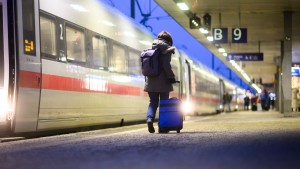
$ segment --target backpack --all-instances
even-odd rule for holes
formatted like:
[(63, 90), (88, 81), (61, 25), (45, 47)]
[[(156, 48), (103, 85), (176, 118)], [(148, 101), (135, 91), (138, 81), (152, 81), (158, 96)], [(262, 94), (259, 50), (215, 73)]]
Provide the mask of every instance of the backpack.
[(149, 48), (151, 49), (144, 49), (141, 53), (141, 62), (142, 74), (145, 76), (149, 77), (153, 77), (158, 76), (161, 72), (160, 63), (159, 59), (160, 53), (159, 49), (155, 49)]

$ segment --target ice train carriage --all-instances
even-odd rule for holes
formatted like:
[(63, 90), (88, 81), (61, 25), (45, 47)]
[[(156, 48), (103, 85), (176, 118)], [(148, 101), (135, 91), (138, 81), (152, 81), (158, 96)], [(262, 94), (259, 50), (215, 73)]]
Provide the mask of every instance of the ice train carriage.
[(232, 100), (230, 106), (233, 111), (242, 110), (243, 106), (243, 100), (245, 91), (222, 76), (218, 74), (214, 71), (208, 68), (204, 65), (200, 63), (193, 62), (182, 50), (180, 58), (182, 59), (181, 63), (183, 64), (183, 74), (182, 78), (184, 83), (183, 86), (184, 87), (183, 92), (185, 96), (184, 104), (186, 104), (184, 109), (187, 110), (186, 114), (195, 114), (195, 115), (211, 113), (220, 112), (224, 112), (223, 99), (223, 95), (226, 91), (232, 96)]
[[(223, 81), (222, 79), (221, 89), (222, 93), (228, 92), (228, 94), (232, 96), (232, 101), (231, 99), (230, 105), (231, 111), (243, 110), (244, 101), (245, 91), (245, 90), (238, 87), (234, 84), (229, 81)], [(226, 104), (225, 107), (221, 106), (221, 111), (225, 111), (224, 109), (226, 108)], [(222, 97), (222, 101), (223, 103), (223, 99)]]
[[(11, 1), (1, 0), (4, 18), (3, 22), (4, 32), (8, 32), (9, 36), (4, 33), (4, 46), (2, 64), (6, 66), (3, 70), (3, 81), (1, 85), (1, 123), (8, 119), (10, 130), (15, 133), (40, 131), (52, 129), (57, 129), (104, 124), (119, 124), (122, 120), (126, 122), (141, 120), (145, 120), (145, 110), (148, 104), (147, 96), (143, 91), (144, 77), (140, 75), (140, 65), (139, 54), (142, 49), (151, 46), (152, 36), (135, 23), (130, 21), (113, 9), (102, 5), (96, 1), (57, 0), (53, 1), (41, 0), (29, 0), (25, 1), (17, 0)], [(178, 65), (177, 71), (181, 70)]]
[[(1, 59), (2, 64), (0, 89), (1, 99), (0, 124), (6, 121), (11, 131), (15, 133), (30, 132), (104, 124), (109, 124), (141, 120), (145, 120), (145, 113), (148, 103), (147, 93), (143, 92), (144, 77), (140, 75), (139, 54), (141, 50), (151, 45), (153, 37), (142, 28), (113, 9), (95, 0), (86, 1), (72, 0), (28, 0), (24, 1), (18, 0), (0, 0), (3, 18), (2, 42)], [(190, 64), (187, 57), (179, 57), (178, 51), (172, 60), (172, 66), (178, 79), (182, 81), (180, 88), (183, 92), (183, 100), (193, 100), (196, 107), (194, 111), (201, 110), (206, 111), (205, 103), (211, 96), (207, 91), (201, 101), (201, 87), (195, 87), (196, 83), (201, 86), (201, 79), (196, 77), (201, 77), (201, 68)], [(206, 104), (211, 110), (216, 110), (217, 97), (215, 93), (213, 99), (216, 104), (211, 107)], [(179, 87), (175, 86), (175, 92)]]

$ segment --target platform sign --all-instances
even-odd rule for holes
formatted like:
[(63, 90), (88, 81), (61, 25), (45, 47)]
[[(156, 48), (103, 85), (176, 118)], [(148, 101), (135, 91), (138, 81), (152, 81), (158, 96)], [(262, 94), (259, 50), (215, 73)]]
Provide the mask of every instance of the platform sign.
[(228, 53), (227, 58), (228, 62), (229, 60), (242, 61), (261, 61), (265, 60), (263, 58), (263, 53)]
[(232, 28), (232, 43), (247, 43), (247, 28)]
[(300, 67), (291, 67), (291, 75), (294, 76), (300, 76)]
[(213, 43), (219, 44), (220, 43), (227, 43), (228, 41), (228, 29), (226, 28), (213, 28)]

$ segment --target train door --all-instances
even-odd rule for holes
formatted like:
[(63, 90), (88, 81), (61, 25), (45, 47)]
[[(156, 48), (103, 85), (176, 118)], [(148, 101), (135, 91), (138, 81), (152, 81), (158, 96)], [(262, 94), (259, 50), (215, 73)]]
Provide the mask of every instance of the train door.
[(224, 111), (224, 103), (223, 105), (224, 101), (224, 97), (223, 96), (225, 92), (225, 85), (223, 80), (221, 79), (219, 79), (219, 92), (220, 90), (219, 96), (220, 100), (219, 107), (220, 111)]
[(17, 12), (16, 18), (17, 32), (17, 37), (18, 41), (16, 43), (17, 47), (16, 48), (17, 64), (16, 68), (17, 80), (17, 99), (15, 113), (13, 117), (13, 132), (28, 132), (37, 130), (37, 122), (39, 110), (40, 97), (41, 83), (41, 67), (40, 48), (39, 41), (40, 43), (39, 22), (39, 0), (15, 0), (15, 5)]
[(184, 71), (185, 69), (183, 78), (184, 85), (184, 89), (186, 97), (187, 98), (185, 98), (187, 102), (190, 102), (191, 100), (191, 70), (190, 63), (186, 60), (185, 59), (184, 69)]

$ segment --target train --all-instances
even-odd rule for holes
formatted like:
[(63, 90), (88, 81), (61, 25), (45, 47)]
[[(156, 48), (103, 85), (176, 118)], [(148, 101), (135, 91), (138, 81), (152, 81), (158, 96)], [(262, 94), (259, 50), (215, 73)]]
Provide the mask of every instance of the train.
[[(5, 124), (10, 133), (29, 133), (92, 126), (129, 123), (141, 121), (145, 121), (149, 99), (147, 94), (144, 90), (145, 77), (141, 75), (140, 60), (140, 53), (143, 49), (151, 47), (152, 42), (155, 37), (145, 28), (113, 8), (104, 4), (97, 0), (82, 1), (78, 0), (0, 0), (1, 22), (0, 72), (0, 124)], [(230, 93), (233, 97), (231, 104), (232, 109), (239, 110), (244, 106), (242, 101), (245, 91), (225, 78), (219, 75), (202, 64), (192, 60), (184, 51), (177, 50), (172, 59), (171, 64), (177, 80), (181, 81), (180, 85), (174, 85), (174, 91), (170, 96), (182, 98), (183, 111), (190, 116), (224, 111), (222, 95), (226, 92)]]

